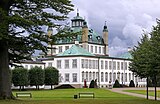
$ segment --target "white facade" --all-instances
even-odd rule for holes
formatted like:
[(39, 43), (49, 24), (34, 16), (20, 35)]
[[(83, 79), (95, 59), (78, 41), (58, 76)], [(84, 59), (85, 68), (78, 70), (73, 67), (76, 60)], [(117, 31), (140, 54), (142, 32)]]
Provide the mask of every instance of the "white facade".
[(60, 74), (59, 78), (60, 82), (59, 84), (69, 84), (81, 87), (83, 87), (84, 83), (84, 80), (86, 80), (88, 85), (88, 87), (91, 81), (97, 79), (97, 82), (100, 87), (106, 87), (109, 85), (109, 81), (111, 81), (113, 85), (116, 79), (118, 80), (120, 84), (129, 85), (130, 81), (133, 80), (136, 85), (138, 83), (139, 86), (145, 86), (146, 82), (145, 83), (145, 79), (141, 79), (137, 77), (128, 69), (130, 61), (125, 59), (124, 60), (119, 58), (105, 58), (93, 57), (77, 56), (74, 56), (70, 57), (55, 57), (53, 62), (52, 60), (46, 61), (46, 60), (42, 62), (46, 63), (46, 67), (48, 67), (50, 62), (52, 65), (58, 69)]

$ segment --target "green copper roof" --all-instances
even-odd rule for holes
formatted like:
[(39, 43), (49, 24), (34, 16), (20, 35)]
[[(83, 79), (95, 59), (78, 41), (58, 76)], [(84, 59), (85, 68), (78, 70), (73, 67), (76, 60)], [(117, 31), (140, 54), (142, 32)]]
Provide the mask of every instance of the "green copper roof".
[(132, 59), (132, 56), (130, 52), (127, 52), (123, 54), (118, 58), (130, 59)]
[(70, 56), (77, 55), (90, 56), (96, 56), (94, 55), (83, 48), (80, 47), (75, 45), (71, 45), (73, 46), (71, 48), (67, 50), (62, 53), (61, 53), (56, 56)]
[[(88, 42), (92, 43), (103, 44), (104, 44), (102, 37), (103, 36), (101, 36), (96, 32), (92, 29), (89, 29), (88, 35), (89, 37), (88, 38)], [(69, 31), (75, 33), (80, 32), (79, 35), (78, 34), (76, 41), (77, 39), (77, 41), (82, 42), (82, 27), (71, 27), (66, 31)], [(73, 43), (75, 40), (74, 40), (70, 37), (67, 37), (56, 41), (57, 45), (58, 44)]]

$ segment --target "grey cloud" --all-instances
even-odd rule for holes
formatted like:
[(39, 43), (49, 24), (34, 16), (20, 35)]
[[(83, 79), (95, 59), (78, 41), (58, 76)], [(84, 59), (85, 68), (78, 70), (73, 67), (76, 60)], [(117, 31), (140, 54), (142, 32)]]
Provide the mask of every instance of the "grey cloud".
[[(89, 26), (99, 33), (102, 34), (103, 24), (104, 26), (104, 21), (107, 21), (107, 24), (109, 32), (109, 52), (111, 56), (115, 56), (126, 51), (127, 51), (127, 47), (136, 45), (138, 40), (139, 40), (143, 32), (143, 30), (149, 32), (151, 31), (152, 26), (156, 24), (156, 20), (160, 15), (160, 7), (159, 0), (72, 0), (73, 4), (75, 5), (75, 9), (77, 9), (78, 8), (82, 17), (86, 16), (85, 17), (88, 22)], [(70, 14), (70, 18), (76, 15), (75, 11)], [(118, 44), (118, 42), (120, 43), (122, 44)]]

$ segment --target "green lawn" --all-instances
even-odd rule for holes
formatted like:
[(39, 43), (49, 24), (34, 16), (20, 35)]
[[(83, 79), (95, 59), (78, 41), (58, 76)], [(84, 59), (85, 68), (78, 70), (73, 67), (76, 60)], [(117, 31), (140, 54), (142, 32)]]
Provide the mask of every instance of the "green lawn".
[[(130, 92), (140, 94), (146, 95), (146, 90), (125, 90), (123, 91)], [(149, 96), (154, 96), (154, 90), (149, 90), (149, 94), (148, 92)], [(160, 91), (157, 91), (157, 97), (160, 97)]]
[[(148, 100), (131, 96), (115, 93), (108, 91), (110, 90), (102, 89), (68, 89), (64, 90), (60, 89), (58, 90), (49, 90), (31, 91), (24, 91), (27, 92), (31, 92), (33, 96), (33, 98), (22, 98), (18, 100), (0, 100), (0, 104), (160, 104), (160, 101), (156, 101)], [(87, 98), (75, 99), (74, 100), (73, 95), (80, 93), (78, 92), (94, 92), (95, 94), (95, 98)], [(14, 91), (13, 90), (14, 96), (16, 92), (18, 92), (19, 91)]]

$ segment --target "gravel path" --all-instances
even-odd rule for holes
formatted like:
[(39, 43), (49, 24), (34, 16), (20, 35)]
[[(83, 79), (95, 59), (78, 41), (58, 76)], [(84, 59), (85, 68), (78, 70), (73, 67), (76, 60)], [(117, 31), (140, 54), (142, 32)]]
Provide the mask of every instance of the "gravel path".
[[(126, 90), (146, 90), (146, 88), (113, 88), (108, 90), (110, 90), (110, 91), (119, 93), (124, 94), (125, 94), (138, 97), (145, 98), (146, 98), (146, 95), (139, 94), (128, 92), (123, 91)], [(155, 100), (154, 96), (149, 96), (149, 99)], [(149, 90), (154, 90), (154, 88), (149, 88)], [(157, 90), (160, 90), (160, 88), (157, 87)], [(160, 100), (160, 98), (157, 97), (157, 100)], [(157, 94), (158, 94), (158, 93), (157, 92)]]

